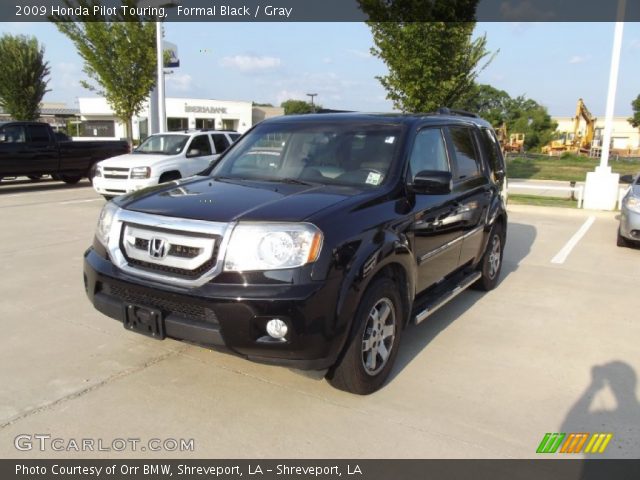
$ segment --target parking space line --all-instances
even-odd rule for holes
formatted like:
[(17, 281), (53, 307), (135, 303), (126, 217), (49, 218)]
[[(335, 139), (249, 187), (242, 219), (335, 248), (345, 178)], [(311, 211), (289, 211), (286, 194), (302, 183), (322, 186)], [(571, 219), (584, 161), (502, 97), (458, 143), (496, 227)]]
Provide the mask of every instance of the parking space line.
[(104, 200), (101, 198), (91, 198), (93, 199), (75, 200), (59, 202), (58, 203), (58, 204), (63, 205), (71, 204), (84, 203), (99, 201)]
[(552, 258), (551, 263), (556, 264), (563, 264), (573, 249), (587, 232), (592, 225), (595, 221), (595, 216), (590, 216), (578, 230), (569, 240), (558, 253)]

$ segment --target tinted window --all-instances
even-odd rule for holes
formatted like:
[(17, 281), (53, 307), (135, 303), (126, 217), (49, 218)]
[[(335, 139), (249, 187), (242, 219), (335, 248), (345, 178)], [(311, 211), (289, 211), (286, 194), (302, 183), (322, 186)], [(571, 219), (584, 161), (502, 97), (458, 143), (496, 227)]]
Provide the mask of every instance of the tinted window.
[(207, 135), (201, 135), (194, 137), (189, 147), (189, 151), (196, 149), (199, 151), (199, 155), (211, 155), (211, 146)]
[(436, 171), (450, 171), (443, 135), (441, 129), (430, 128), (419, 131), (415, 139), (410, 158), (410, 162), (411, 178), (421, 171), (427, 170)]
[(49, 143), (49, 133), (47, 127), (43, 125), (28, 125), (27, 128), (31, 142), (38, 143)]
[(504, 170), (503, 160), (501, 155), (499, 142), (491, 130), (483, 128), (482, 133), (483, 142), (485, 146), (485, 150), (488, 156), (489, 164), (492, 174), (497, 171)]
[(221, 153), (228, 148), (229, 144), (228, 140), (226, 138), (223, 134), (212, 134), (212, 138), (215, 146), (216, 153)]
[(375, 188), (382, 184), (390, 168), (400, 141), (402, 130), (400, 126), (359, 122), (318, 122), (262, 124), (243, 136), (236, 145), (212, 171), (212, 175), (253, 180), (284, 181), (299, 180), (303, 182)]
[(24, 143), (26, 140), (25, 130), (24, 127), (16, 125), (10, 125), (0, 129), (0, 135), (4, 135), (4, 143)]
[(457, 169), (457, 178), (462, 179), (469, 178), (478, 175), (480, 172), (479, 164), (472, 136), (471, 129), (464, 127), (451, 127), (449, 128), (455, 152)]
[(242, 135), (235, 133), (231, 133), (233, 134), (229, 134), (230, 139), (231, 137), (232, 142), (234, 142)]

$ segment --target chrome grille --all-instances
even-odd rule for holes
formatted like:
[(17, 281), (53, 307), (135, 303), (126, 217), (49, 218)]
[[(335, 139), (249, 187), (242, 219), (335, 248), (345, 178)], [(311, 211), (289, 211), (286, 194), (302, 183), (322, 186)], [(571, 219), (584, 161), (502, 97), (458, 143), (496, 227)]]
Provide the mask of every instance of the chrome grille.
[(222, 271), (225, 253), (235, 222), (216, 222), (164, 216), (133, 211), (119, 208), (116, 212), (110, 229), (108, 245), (109, 257), (115, 266), (128, 274), (175, 286), (198, 287), (210, 281)]
[[(130, 266), (144, 270), (189, 278), (197, 278), (213, 268), (216, 264), (221, 237), (217, 235), (206, 235), (188, 232), (170, 230), (125, 223), (122, 238), (122, 251)], [(162, 256), (153, 256), (149, 245), (153, 240), (162, 242)]]
[(130, 169), (122, 167), (103, 167), (103, 174), (104, 178), (111, 179), (129, 179), (129, 173)]

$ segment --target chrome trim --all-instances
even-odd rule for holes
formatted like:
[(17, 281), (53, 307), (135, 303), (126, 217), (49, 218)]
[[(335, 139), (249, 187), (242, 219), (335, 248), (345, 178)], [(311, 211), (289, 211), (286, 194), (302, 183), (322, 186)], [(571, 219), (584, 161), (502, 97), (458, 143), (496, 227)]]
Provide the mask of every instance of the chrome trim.
[(418, 324), (427, 318), (468, 288), (482, 276), (481, 272), (475, 272), (466, 278), (452, 290), (438, 300), (434, 305), (429, 308), (426, 308), (416, 315), (414, 319), (415, 324)]
[(428, 259), (441, 253), (458, 242), (459, 242), (475, 234), (484, 229), (484, 226), (480, 226), (462, 235), (431, 251), (424, 254), (418, 258), (418, 264), (422, 263)]
[[(111, 260), (116, 267), (133, 276), (140, 277), (168, 284), (187, 287), (198, 287), (204, 285), (222, 272), (227, 245), (236, 222), (228, 223), (201, 221), (135, 212), (119, 208), (115, 213), (109, 234), (108, 249)], [(146, 271), (130, 266), (120, 248), (121, 235), (126, 234), (124, 223), (133, 224), (143, 228), (171, 230), (176, 233), (164, 232), (151, 232), (151, 235), (160, 235), (168, 239), (173, 238), (180, 242), (188, 240), (193, 243), (199, 241), (199, 237), (191, 237), (187, 234), (192, 233), (219, 236), (222, 240), (219, 246), (216, 261), (213, 267), (198, 278), (192, 279)], [(175, 265), (164, 262), (155, 262), (147, 253), (146, 258), (130, 257), (136, 259), (140, 259), (146, 262), (170, 266)], [(211, 257), (214, 246), (210, 245), (212, 249), (207, 260)], [(176, 268), (184, 268), (184, 263)], [(184, 237), (178, 232), (185, 232)], [(200, 254), (196, 259), (202, 259)]]
[[(211, 259), (215, 248), (216, 240), (212, 238), (202, 237), (195, 237), (187, 235), (182, 235), (178, 233), (160, 232), (141, 228), (127, 224), (124, 228), (122, 239), (122, 243), (127, 257), (133, 259), (164, 266), (189, 270), (194, 270), (206, 262)], [(165, 256), (153, 257), (148, 249), (143, 250), (136, 247), (136, 239), (148, 240), (150, 243), (153, 238), (166, 241)], [(170, 246), (181, 246), (195, 248), (200, 251), (198, 255), (192, 258), (177, 257), (169, 254)]]

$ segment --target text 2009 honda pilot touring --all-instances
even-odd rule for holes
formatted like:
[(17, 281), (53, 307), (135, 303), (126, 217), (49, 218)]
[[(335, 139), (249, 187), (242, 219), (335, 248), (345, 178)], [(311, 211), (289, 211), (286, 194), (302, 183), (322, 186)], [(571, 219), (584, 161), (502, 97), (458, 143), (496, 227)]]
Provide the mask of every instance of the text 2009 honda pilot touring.
[(100, 216), (93, 246), (85, 253), (84, 278), (87, 294), (97, 310), (122, 322), (126, 328), (158, 338), (170, 337), (215, 346), (223, 346), (251, 360), (299, 368), (325, 370), (332, 386), (364, 395), (381, 388), (393, 365), (405, 327), (410, 321), (420, 322), (470, 285), (487, 291), (497, 285), (506, 235), (507, 217), (501, 193), (505, 180), (503, 160), (495, 134), (488, 123), (474, 115), (442, 109), (436, 114), (414, 115), (327, 114), (276, 118), (260, 123), (241, 138), (211, 170), (198, 176), (131, 193), (106, 204)]

